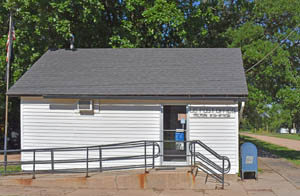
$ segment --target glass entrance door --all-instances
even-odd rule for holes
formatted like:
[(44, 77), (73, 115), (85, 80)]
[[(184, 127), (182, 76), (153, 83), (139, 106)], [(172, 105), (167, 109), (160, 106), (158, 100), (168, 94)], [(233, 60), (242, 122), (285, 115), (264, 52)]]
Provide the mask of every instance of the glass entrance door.
[(165, 105), (163, 109), (163, 135), (164, 145), (163, 150), (164, 154), (163, 159), (165, 161), (186, 161), (186, 143), (182, 142), (186, 140), (186, 106), (169, 105)]

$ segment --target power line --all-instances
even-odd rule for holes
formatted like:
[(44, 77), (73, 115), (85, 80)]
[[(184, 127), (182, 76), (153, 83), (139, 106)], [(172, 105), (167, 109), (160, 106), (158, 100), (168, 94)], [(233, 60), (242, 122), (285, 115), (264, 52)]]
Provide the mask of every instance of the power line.
[(248, 73), (246, 72), (248, 72), (258, 65), (265, 59), (270, 55), (280, 46), (285, 42), (288, 38), (300, 25), (299, 23), (295, 28), (295, 29), (292, 30), (286, 37), (283, 41), (274, 48), (266, 55), (260, 60), (244, 72)]

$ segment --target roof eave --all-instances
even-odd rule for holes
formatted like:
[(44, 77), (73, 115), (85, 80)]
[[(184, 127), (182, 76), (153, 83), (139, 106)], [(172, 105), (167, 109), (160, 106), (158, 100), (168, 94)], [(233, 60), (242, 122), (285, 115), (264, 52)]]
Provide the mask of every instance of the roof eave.
[(132, 99), (139, 100), (231, 100), (242, 101), (246, 101), (248, 96), (247, 94), (229, 95), (76, 95), (60, 94), (38, 95), (34, 94), (30, 95), (31, 94), (23, 95), (15, 95), (17, 94), (12, 95), (10, 94), (9, 96), (19, 97), (23, 96), (30, 97), (43, 97), (49, 99), (56, 99), (61, 98), (68, 99), (72, 98), (75, 99), (129, 99), (134, 100)]

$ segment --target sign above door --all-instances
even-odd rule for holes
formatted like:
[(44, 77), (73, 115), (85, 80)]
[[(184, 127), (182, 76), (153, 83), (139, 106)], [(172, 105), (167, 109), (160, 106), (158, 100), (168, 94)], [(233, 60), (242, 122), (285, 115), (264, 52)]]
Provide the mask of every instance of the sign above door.
[(230, 107), (191, 107), (190, 109), (190, 113), (192, 117), (201, 118), (220, 118), (222, 119), (235, 118), (235, 112), (236, 108)]

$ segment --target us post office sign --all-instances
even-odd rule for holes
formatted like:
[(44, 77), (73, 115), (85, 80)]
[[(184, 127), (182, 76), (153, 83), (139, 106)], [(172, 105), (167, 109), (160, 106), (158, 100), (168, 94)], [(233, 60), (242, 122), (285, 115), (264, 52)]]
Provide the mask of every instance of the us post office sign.
[(222, 119), (235, 118), (235, 112), (236, 108), (232, 107), (191, 107), (190, 109), (190, 113), (192, 117), (202, 118), (206, 118), (210, 119), (214, 118), (216, 119), (220, 118)]

